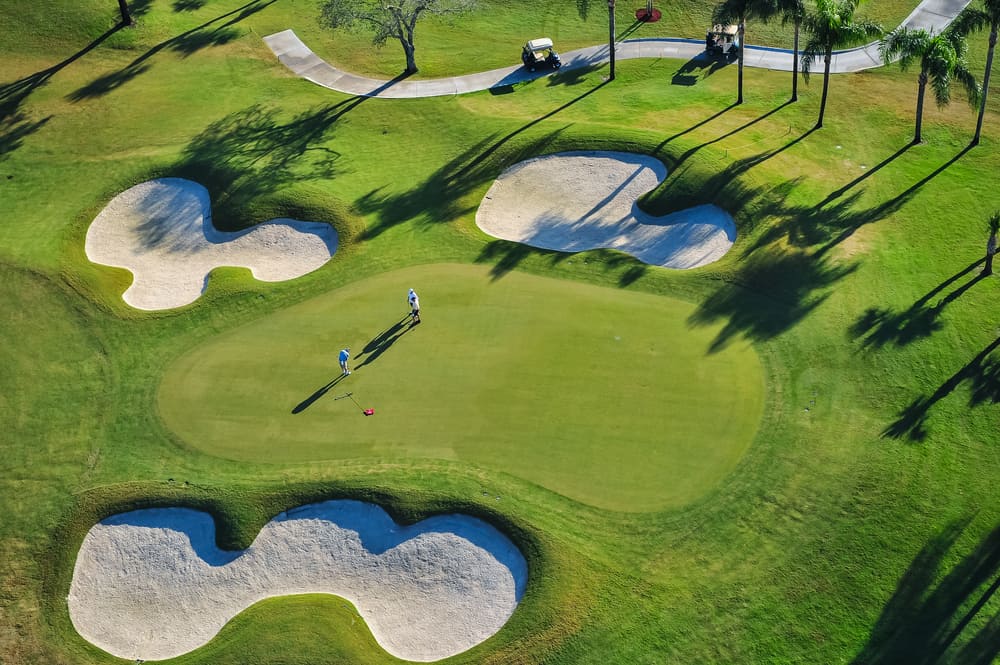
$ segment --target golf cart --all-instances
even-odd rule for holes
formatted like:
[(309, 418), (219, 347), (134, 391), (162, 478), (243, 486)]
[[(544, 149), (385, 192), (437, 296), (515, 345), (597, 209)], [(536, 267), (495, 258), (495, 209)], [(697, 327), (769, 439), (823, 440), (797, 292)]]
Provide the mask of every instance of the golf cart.
[(528, 41), (524, 46), (522, 50), (522, 60), (525, 67), (530, 71), (534, 71), (539, 67), (550, 67), (553, 69), (559, 69), (562, 63), (558, 55), (554, 50), (552, 40), (548, 38), (541, 38)]
[(736, 57), (741, 46), (739, 38), (739, 29), (737, 25), (725, 25), (716, 24), (706, 33), (706, 53), (732, 58)]

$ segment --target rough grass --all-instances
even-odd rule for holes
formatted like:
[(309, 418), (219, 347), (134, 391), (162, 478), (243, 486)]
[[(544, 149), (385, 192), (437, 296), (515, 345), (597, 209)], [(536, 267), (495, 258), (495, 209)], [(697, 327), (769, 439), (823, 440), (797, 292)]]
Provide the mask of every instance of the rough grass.
[[(902, 150), (911, 137), (916, 75), (889, 70), (833, 79), (826, 127), (812, 134), (821, 82), (815, 77), (798, 104), (787, 106), (788, 75), (748, 70), (745, 106), (728, 108), (736, 93), (734, 68), (698, 72), (693, 86), (671, 84), (685, 62), (625, 62), (614, 84), (600, 85), (604, 68), (518, 86), (513, 93), (395, 103), (346, 99), (287, 76), (258, 38), (309, 17), (297, 4), (278, 2), (241, 17), (242, 2), (209, 1), (194, 13), (166, 0), (152, 2), (135, 30), (116, 32), (73, 59), (112, 24), (115, 6), (54, 1), (3, 13), (0, 183), (5, 209), (0, 225), (0, 423), (0, 551), (0, 661), (7, 663), (112, 663), (73, 632), (64, 603), (76, 548), (90, 524), (108, 514), (151, 503), (199, 505), (219, 516), (225, 546), (244, 546), (275, 512), (303, 502), (342, 495), (377, 501), (405, 520), (452, 509), (484, 516), (513, 536), (532, 564), (526, 601), (496, 637), (453, 662), (534, 663), (991, 663), (997, 655), (998, 496), (997, 279), (975, 279), (986, 238), (985, 220), (996, 206), (1000, 115), (993, 95), (981, 146), (964, 152), (975, 118), (962, 104), (927, 111), (924, 145)], [(751, 342), (762, 359), (770, 407), (748, 452), (715, 489), (684, 509), (630, 515), (596, 509), (518, 477), (457, 461), (371, 458), (273, 464), (219, 459), (187, 448), (155, 415), (157, 389), (172, 360), (242, 326), (262, 325), (293, 305), (398, 268), (437, 263), (481, 264), (510, 278), (521, 272), (690, 302), (717, 347)], [(656, 211), (712, 199), (733, 210), (741, 239), (726, 260), (694, 274), (645, 269), (610, 251), (553, 263), (552, 254), (491, 242), (473, 228), (473, 208), (497, 172), (525, 156), (569, 148), (633, 150), (659, 156), (671, 166), (671, 177), (643, 205)], [(226, 223), (236, 226), (296, 205), (354, 232), (339, 257), (320, 272), (286, 284), (260, 285), (238, 270), (217, 270), (203, 299), (187, 309), (152, 315), (130, 311), (118, 298), (128, 275), (88, 264), (81, 249), (88, 222), (113, 195), (148, 177), (200, 171)], [(271, 600), (242, 615), (225, 638), (185, 657), (182, 662), (306, 663), (388, 659), (348, 625), (348, 610), (325, 597)], [(561, 39), (572, 32), (573, 16), (533, 2), (517, 21)], [(476, 70), (497, 33), (477, 36), (463, 63)], [(342, 631), (321, 642), (294, 619), (304, 616)], [(67, 17), (58, 30), (38, 28), (42, 15)], [(977, 36), (971, 58), (982, 67), (986, 40)]]

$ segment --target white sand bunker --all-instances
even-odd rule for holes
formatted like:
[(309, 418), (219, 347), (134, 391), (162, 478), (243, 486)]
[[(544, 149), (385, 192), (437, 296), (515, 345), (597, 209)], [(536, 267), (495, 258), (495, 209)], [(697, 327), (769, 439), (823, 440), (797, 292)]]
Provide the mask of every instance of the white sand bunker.
[(140, 510), (116, 515), (94, 526), (85, 537), (76, 562), (68, 602), (71, 620), (81, 636), (113, 655), (129, 659), (158, 660), (178, 656), (207, 643), (235, 614), (267, 597), (311, 593), (332, 593), (352, 601), (378, 641), (392, 655), (414, 661), (434, 661), (465, 651), (496, 633), (512, 614), (523, 593), (527, 575), (526, 561), (512, 542), (486, 522), (463, 515), (436, 516), (409, 527), (398, 526), (379, 506), (353, 501), (330, 501), (302, 507), (277, 516), (263, 528), (250, 548), (237, 553), (218, 550), (213, 520), (206, 512), (176, 508)]
[(194, 302), (205, 291), (210, 271), (219, 266), (248, 267), (256, 279), (270, 282), (294, 279), (319, 268), (333, 256), (338, 242), (336, 231), (326, 224), (285, 219), (276, 219), (237, 233), (220, 232), (212, 225), (209, 193), (201, 184), (181, 178), (163, 178), (139, 184), (116, 196), (95, 219), (88, 230), (85, 247), (88, 258), (96, 263), (128, 269), (134, 276), (133, 284), (123, 294), (124, 301), (137, 309), (154, 310), (174, 308)]
[(736, 228), (731, 215), (715, 205), (702, 205), (662, 217), (654, 217), (643, 212), (636, 206), (636, 200), (664, 180), (667, 172), (663, 163), (652, 157), (620, 152), (567, 152), (533, 159), (514, 165), (497, 178), (481, 203), (476, 216), (477, 225), (492, 236), (541, 248), (572, 252), (610, 247), (629, 254), (646, 263), (677, 269), (695, 268), (716, 261), (729, 250), (736, 238)]

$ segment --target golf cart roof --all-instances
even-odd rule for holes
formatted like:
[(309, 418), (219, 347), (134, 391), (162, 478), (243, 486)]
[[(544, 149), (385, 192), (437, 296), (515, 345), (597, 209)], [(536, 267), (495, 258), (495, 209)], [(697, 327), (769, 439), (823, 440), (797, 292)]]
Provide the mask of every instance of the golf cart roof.
[(735, 36), (738, 32), (738, 26), (733, 24), (727, 25), (715, 24), (712, 29), (712, 32), (717, 34)]
[(527, 50), (536, 51), (548, 50), (553, 48), (553, 41), (549, 38), (539, 38), (528, 41), (526, 45)]

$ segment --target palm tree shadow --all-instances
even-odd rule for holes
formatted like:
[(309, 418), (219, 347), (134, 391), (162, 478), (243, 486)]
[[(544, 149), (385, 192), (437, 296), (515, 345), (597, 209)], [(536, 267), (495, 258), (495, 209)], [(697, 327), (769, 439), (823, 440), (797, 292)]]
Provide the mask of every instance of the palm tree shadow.
[(855, 191), (839, 198), (828, 196), (825, 204), (818, 206), (811, 204), (795, 206), (784, 203), (784, 197), (780, 197), (761, 208), (760, 216), (777, 217), (781, 220), (773, 224), (744, 251), (746, 256), (765, 246), (782, 239), (792, 246), (801, 248), (816, 247), (813, 254), (818, 257), (824, 256), (847, 240), (862, 227), (880, 220), (896, 212), (928, 183), (965, 155), (971, 148), (966, 146), (955, 155), (895, 196), (876, 205), (859, 210), (854, 207), (861, 198), (861, 192)]
[(876, 173), (913, 147), (913, 143), (909, 143), (891, 155), (882, 160), (880, 163), (873, 167), (846, 184), (833, 191), (822, 201), (818, 205), (819, 208), (831, 202)]
[[(131, 81), (151, 68), (150, 59), (160, 51), (171, 50), (186, 57), (206, 47), (223, 45), (232, 41), (238, 37), (240, 33), (232, 26), (264, 9), (278, 0), (251, 0), (245, 4), (162, 42), (154, 46), (121, 69), (101, 76), (71, 93), (67, 97), (70, 101), (80, 102), (99, 97), (109, 93)], [(217, 25), (215, 23), (228, 19)]]
[(691, 58), (671, 75), (671, 85), (694, 86), (699, 80), (710, 76), (728, 64), (724, 59), (717, 58), (701, 53)]
[(941, 329), (942, 325), (938, 319), (947, 305), (956, 300), (985, 277), (981, 272), (956, 289), (950, 292), (933, 306), (927, 306), (931, 299), (983, 263), (985, 259), (980, 258), (932, 289), (902, 312), (895, 312), (889, 309), (874, 307), (867, 310), (849, 327), (849, 334), (854, 338), (863, 338), (862, 343), (864, 347), (880, 348), (891, 343), (900, 347), (928, 336)]
[(22, 111), (21, 106), (31, 94), (48, 83), (50, 79), (63, 69), (90, 52), (123, 27), (120, 23), (105, 32), (83, 48), (55, 65), (8, 83), (0, 84), (0, 161), (22, 145), (25, 138), (39, 130), (50, 120), (52, 116), (37, 120), (32, 120)]
[(965, 381), (969, 382), (972, 391), (969, 406), (974, 407), (987, 402), (1000, 403), (1000, 358), (989, 357), (991, 353), (1000, 347), (1000, 336), (977, 354), (972, 360), (947, 379), (929, 396), (924, 395), (917, 398), (899, 412), (896, 420), (883, 430), (882, 437), (897, 439), (905, 438), (914, 442), (924, 441), (929, 433), (925, 426), (931, 408)]
[(361, 214), (374, 214), (377, 220), (363, 232), (363, 239), (371, 239), (398, 224), (418, 216), (430, 223), (446, 222), (473, 211), (474, 207), (462, 205), (461, 199), (476, 187), (494, 178), (507, 165), (541, 154), (558, 139), (565, 127), (520, 145), (515, 139), (533, 127), (601, 90), (608, 83), (604, 81), (555, 108), (501, 137), (495, 134), (465, 150), (439, 169), (418, 187), (398, 194), (386, 195), (379, 189), (373, 190), (362, 196), (356, 205)]
[(330, 390), (346, 377), (343, 375), (339, 375), (319, 388), (312, 394), (297, 405), (291, 410), (291, 414), (295, 415), (301, 413), (321, 398)]
[(940, 534), (927, 543), (905, 572), (875, 625), (868, 642), (854, 659), (851, 665), (887, 665), (899, 663), (910, 665), (931, 665), (944, 662), (989, 665), (1000, 653), (1000, 640), (995, 639), (1000, 633), (1000, 613), (989, 618), (977, 634), (966, 637), (963, 645), (957, 645), (959, 639), (1000, 587), (1000, 525), (996, 526), (978, 545), (941, 579), (941, 574), (960, 536), (972, 519), (966, 518), (952, 523)]

